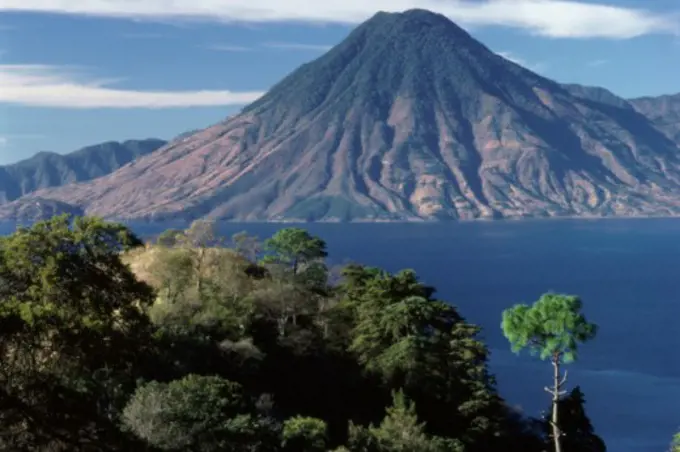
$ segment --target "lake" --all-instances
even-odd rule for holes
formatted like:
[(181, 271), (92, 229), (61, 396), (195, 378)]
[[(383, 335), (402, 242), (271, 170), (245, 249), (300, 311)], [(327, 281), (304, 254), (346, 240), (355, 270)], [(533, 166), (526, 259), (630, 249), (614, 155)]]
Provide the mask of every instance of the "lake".
[[(532, 302), (548, 291), (581, 295), (588, 319), (600, 325), (599, 337), (582, 348), (579, 363), (569, 365), (568, 389), (578, 384), (585, 393), (588, 413), (598, 434), (604, 438), (610, 452), (664, 452), (680, 423), (680, 219), (617, 220), (554, 220), (454, 223), (402, 224), (313, 224), (299, 225), (327, 241), (332, 264), (350, 260), (380, 267), (390, 271), (413, 267), (424, 282), (437, 287), (439, 297), (454, 304), (467, 319), (484, 327), (484, 340), (492, 349), (491, 370), (498, 376), (500, 393), (512, 404), (519, 405), (529, 414), (535, 415), (549, 407), (549, 396), (542, 388), (551, 383), (551, 366), (533, 357), (512, 355), (500, 329), (501, 311), (517, 302)], [(221, 228), (226, 235), (244, 230), (263, 238), (290, 224), (225, 224)], [(166, 229), (164, 225), (132, 226), (141, 235), (154, 234)]]

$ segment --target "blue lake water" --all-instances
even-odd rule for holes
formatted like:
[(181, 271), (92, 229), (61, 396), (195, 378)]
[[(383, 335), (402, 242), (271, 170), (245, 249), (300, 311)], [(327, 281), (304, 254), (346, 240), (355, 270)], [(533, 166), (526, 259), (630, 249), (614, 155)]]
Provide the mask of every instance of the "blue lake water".
[[(534, 302), (543, 292), (554, 291), (580, 295), (584, 302), (586, 315), (600, 326), (599, 337), (582, 348), (579, 362), (569, 366), (569, 386), (580, 385), (586, 396), (588, 414), (611, 452), (662, 452), (667, 450), (672, 434), (680, 428), (680, 237), (680, 219), (649, 219), (645, 220), (562, 220), (421, 224), (318, 224), (300, 225), (327, 241), (332, 262), (355, 261), (395, 271), (405, 268), (414, 268), (425, 282), (437, 287), (439, 297), (454, 304), (467, 319), (484, 327), (485, 340), (492, 350), (491, 367), (498, 377), (501, 394), (513, 404), (519, 405), (529, 414), (535, 415), (549, 406), (549, 397), (542, 389), (551, 382), (550, 365), (528, 356), (517, 356), (511, 353), (499, 327), (502, 310), (518, 302)], [(227, 234), (246, 230), (263, 238), (288, 225), (266, 224), (226, 224), (221, 228)], [(161, 232), (165, 225), (133, 226), (140, 235)]]

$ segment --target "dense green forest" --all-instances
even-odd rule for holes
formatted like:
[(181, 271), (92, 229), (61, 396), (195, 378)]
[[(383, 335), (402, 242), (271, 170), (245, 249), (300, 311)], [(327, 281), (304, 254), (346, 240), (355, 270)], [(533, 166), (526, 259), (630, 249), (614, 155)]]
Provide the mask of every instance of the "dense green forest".
[(263, 242), (244, 233), (223, 240), (210, 222), (196, 222), (187, 231), (168, 230), (149, 246), (125, 227), (97, 219), (60, 216), (0, 239), (0, 451), (265, 451), (440, 452), (524, 451), (599, 452), (607, 448), (594, 432), (584, 408), (584, 395), (577, 386), (567, 393), (561, 366), (575, 358), (577, 344), (593, 338), (597, 329), (580, 314), (580, 299), (550, 293), (531, 306), (515, 306), (498, 319), (514, 350), (531, 349), (554, 366), (556, 377), (546, 404), (546, 414), (532, 419), (503, 402), (487, 366), (488, 350), (478, 337), (481, 329), (468, 323), (452, 305), (443, 301), (409, 269), (395, 274), (356, 264), (328, 269), (326, 243), (301, 229), (285, 228)]

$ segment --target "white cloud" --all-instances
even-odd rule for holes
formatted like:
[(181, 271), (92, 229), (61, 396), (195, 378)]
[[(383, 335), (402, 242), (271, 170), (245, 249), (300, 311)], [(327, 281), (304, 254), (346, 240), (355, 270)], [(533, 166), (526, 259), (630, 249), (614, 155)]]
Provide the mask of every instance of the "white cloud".
[(364, 20), (377, 11), (401, 11), (413, 8), (421, 8), (439, 12), (464, 25), (498, 25), (524, 29), (537, 35), (566, 38), (626, 38), (655, 33), (678, 33), (679, 29), (677, 18), (651, 12), (647, 10), (601, 3), (586, 3), (575, 0), (371, 0), (323, 0), (191, 0), (0, 0), (0, 11), (27, 11), (134, 18), (140, 20), (163, 19), (199, 19), (261, 23), (280, 21), (295, 21), (325, 23), (344, 23), (353, 24)]
[(263, 92), (204, 91), (142, 91), (119, 89), (110, 86), (122, 79), (92, 79), (76, 68), (36, 65), (18, 65), (0, 64), (0, 103), (39, 107), (72, 108), (79, 109), (102, 108), (164, 108), (187, 107), (241, 105), (249, 103), (261, 96)]
[(323, 51), (327, 51), (331, 49), (332, 45), (307, 44), (303, 43), (281, 42), (273, 42), (271, 43), (264, 43), (263, 46), (269, 48), (289, 50), (300, 50)]
[(531, 63), (522, 58), (515, 55), (514, 53), (506, 51), (496, 52), (496, 53), (506, 59), (525, 68), (537, 73), (543, 73), (547, 68), (547, 64), (539, 62), (540, 63)]
[(511, 52), (506, 51), (502, 51), (500, 52), (496, 52), (497, 54), (510, 61), (521, 66), (526, 67), (527, 64), (525, 60), (521, 58), (517, 57)]

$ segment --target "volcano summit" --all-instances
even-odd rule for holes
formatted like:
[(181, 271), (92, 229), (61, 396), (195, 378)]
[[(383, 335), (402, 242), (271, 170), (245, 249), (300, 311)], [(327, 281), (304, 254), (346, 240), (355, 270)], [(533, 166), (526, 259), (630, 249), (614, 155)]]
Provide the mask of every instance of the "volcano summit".
[[(239, 221), (405, 221), (456, 219), (572, 216), (625, 216), (676, 215), (680, 213), (680, 148), (673, 138), (627, 101), (603, 89), (557, 84), (497, 55), (445, 17), (421, 9), (399, 13), (379, 13), (355, 29), (348, 37), (326, 54), (294, 71), (241, 113), (208, 128), (172, 142), (106, 176), (88, 182), (43, 190), (19, 199), (18, 204), (36, 198), (64, 203), (89, 214), (110, 218), (156, 220), (210, 218)], [(10, 204), (0, 207), (0, 216), (7, 218), (18, 210)]]

